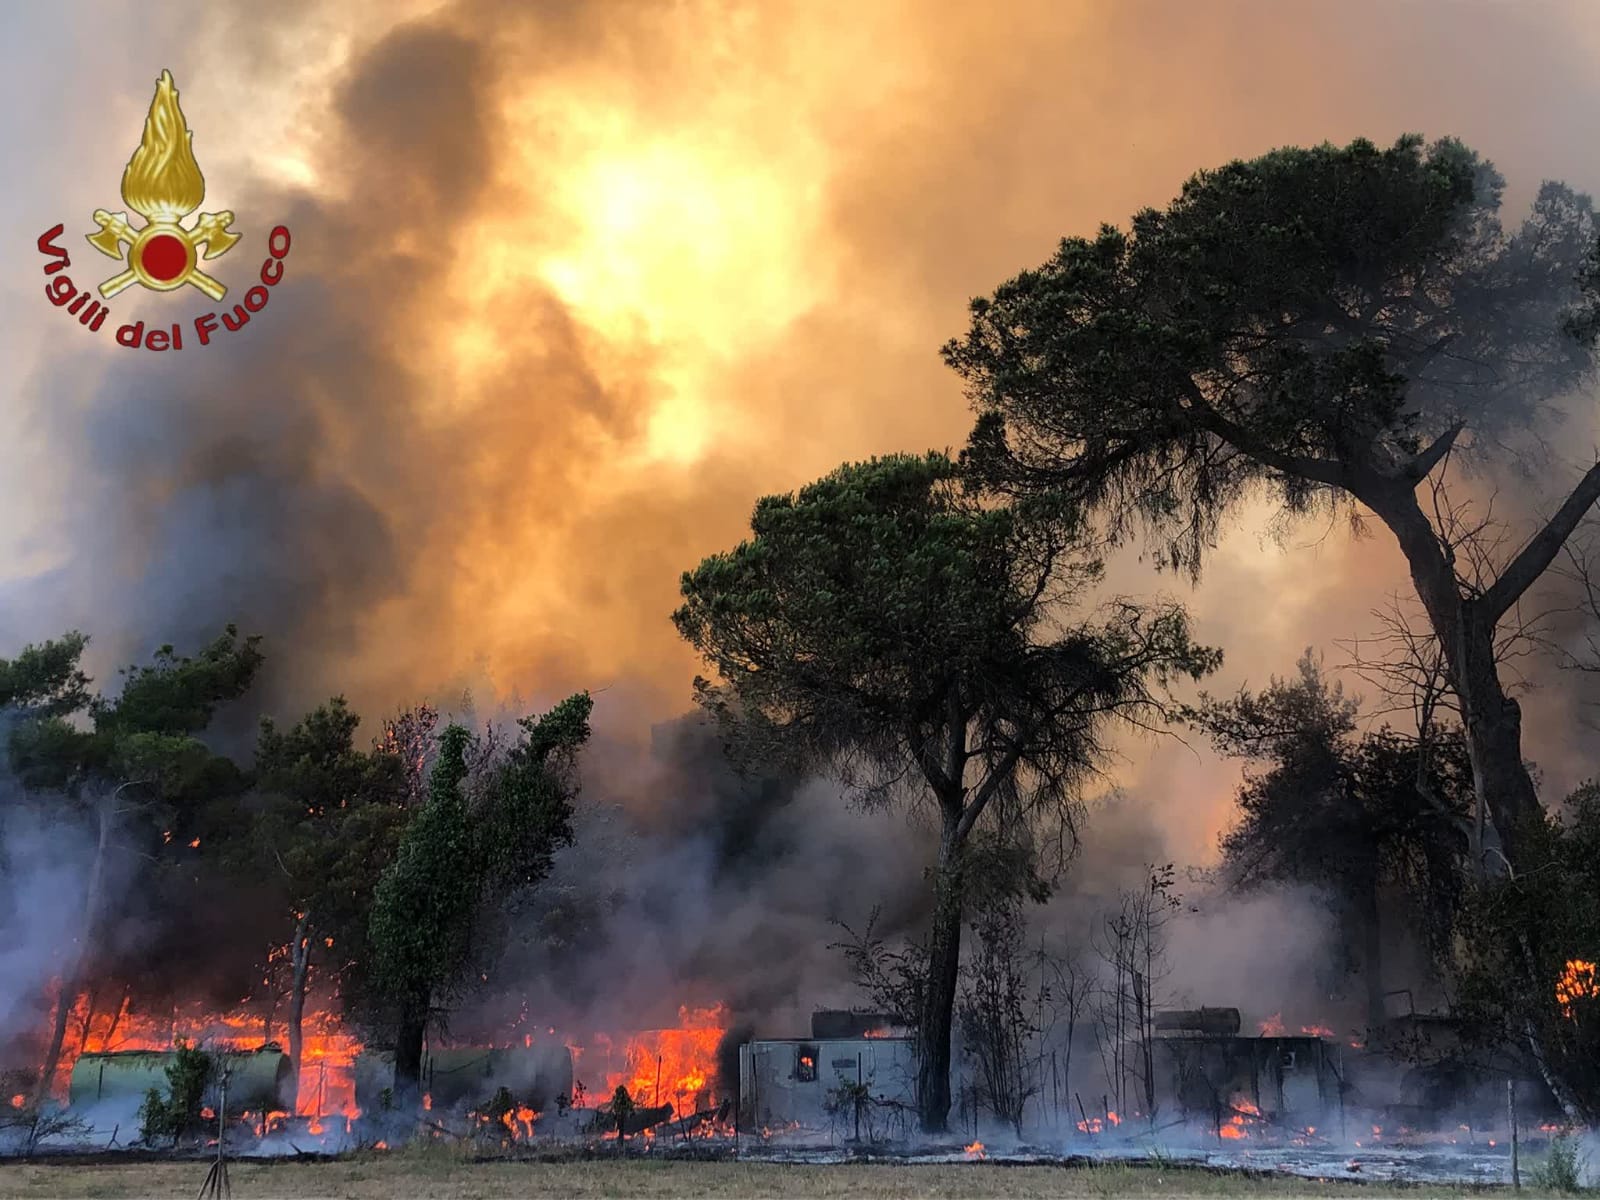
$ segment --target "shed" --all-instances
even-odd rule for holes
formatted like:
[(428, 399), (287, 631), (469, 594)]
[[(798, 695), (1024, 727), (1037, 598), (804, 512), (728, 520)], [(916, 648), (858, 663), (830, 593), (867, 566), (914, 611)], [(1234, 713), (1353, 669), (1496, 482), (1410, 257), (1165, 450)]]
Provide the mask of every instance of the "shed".
[(1325, 1123), (1341, 1104), (1341, 1072), (1336, 1049), (1316, 1036), (1248, 1037), (1183, 1033), (1153, 1040), (1157, 1071), (1157, 1095), (1160, 1106), (1221, 1123), (1236, 1099), (1249, 1100), (1267, 1120), (1301, 1126)]
[[(465, 1108), (490, 1101), (499, 1088), (505, 1087), (519, 1103), (542, 1112), (553, 1108), (557, 1096), (572, 1094), (574, 1076), (571, 1050), (564, 1045), (538, 1044), (527, 1047), (496, 1048), (476, 1047), (446, 1047), (426, 1050), (422, 1063), (421, 1086), (434, 1105), (443, 1108)], [(383, 1092), (394, 1087), (394, 1054), (392, 1049), (366, 1050), (356, 1056), (354, 1072), (356, 1104), (365, 1113), (375, 1113), (383, 1107)]]
[(842, 1085), (864, 1084), (875, 1106), (908, 1109), (914, 1107), (917, 1073), (913, 1039), (906, 1037), (856, 1037), (850, 1038), (759, 1040), (740, 1046), (740, 1123), (747, 1128), (798, 1125), (818, 1128), (828, 1126), (835, 1119), (830, 1107)]

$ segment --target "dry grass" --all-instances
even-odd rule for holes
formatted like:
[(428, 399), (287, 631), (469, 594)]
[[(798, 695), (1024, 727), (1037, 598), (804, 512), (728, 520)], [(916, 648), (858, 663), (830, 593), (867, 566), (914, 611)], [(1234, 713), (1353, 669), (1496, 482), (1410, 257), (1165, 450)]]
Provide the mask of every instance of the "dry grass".
[[(467, 1200), (478, 1197), (558, 1197), (569, 1200), (597, 1197), (775, 1197), (952, 1198), (1103, 1197), (1340, 1196), (1350, 1200), (1375, 1200), (1382, 1195), (1402, 1195), (1410, 1199), (1463, 1194), (1463, 1189), (1387, 1187), (1219, 1174), (1193, 1168), (1111, 1165), (1090, 1167), (1014, 1166), (981, 1163), (937, 1165), (895, 1164), (801, 1165), (688, 1161), (475, 1162), (461, 1155), (423, 1151), (354, 1156), (326, 1162), (234, 1162), (228, 1167), (233, 1193), (239, 1200), (402, 1197), (420, 1200)], [(0, 1167), (0, 1196), (26, 1198), (191, 1197), (200, 1189), (207, 1163), (164, 1162), (16, 1164)]]

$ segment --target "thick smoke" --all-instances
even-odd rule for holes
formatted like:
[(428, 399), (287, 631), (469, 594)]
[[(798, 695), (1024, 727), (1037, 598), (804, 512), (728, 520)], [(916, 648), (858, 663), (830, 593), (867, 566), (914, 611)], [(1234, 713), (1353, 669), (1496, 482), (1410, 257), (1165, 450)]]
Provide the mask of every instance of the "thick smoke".
[(0, 980), (0, 1062), (15, 1062), (17, 1048), (36, 1038), (49, 1019), (47, 1006), (52, 980), (58, 977), (63, 949), (75, 946), (80, 935), (84, 884), (96, 851), (92, 832), (59, 813), (51, 813), (14, 793), (9, 783), (0, 780)]
[(891, 938), (919, 932), (927, 898), (922, 876), (935, 845), (912, 813), (860, 811), (825, 784), (743, 779), (726, 766), (715, 731), (695, 717), (657, 727), (653, 751), (644, 762), (604, 764), (604, 751), (590, 755), (599, 768), (585, 784), (573, 846), (559, 855), (553, 875), (512, 919), (512, 939), (488, 995), (470, 1016), (487, 1031), (508, 1028), (524, 1008), (535, 1025), (555, 1024), (580, 1037), (615, 1029), (675, 1026), (679, 1008), (727, 1004), (730, 1017), (777, 1036), (803, 1036), (812, 1008), (863, 1003), (836, 945), (848, 937), (841, 924), (860, 932), (875, 909), (881, 909), (876, 932)]

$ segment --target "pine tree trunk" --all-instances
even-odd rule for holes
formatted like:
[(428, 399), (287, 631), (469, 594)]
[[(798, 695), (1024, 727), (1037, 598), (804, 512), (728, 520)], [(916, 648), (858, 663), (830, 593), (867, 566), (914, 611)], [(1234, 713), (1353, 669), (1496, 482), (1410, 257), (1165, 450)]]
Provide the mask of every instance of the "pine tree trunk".
[(300, 916), (295, 930), (292, 953), (292, 973), (289, 1010), (287, 1020), (289, 1054), (295, 1073), (291, 1086), (290, 1111), (297, 1111), (299, 1089), (303, 1068), (303, 1015), (308, 977), (310, 946), (309, 911)]
[(79, 936), (63, 967), (51, 1037), (34, 1098), (36, 1109), (48, 1098), (59, 1064), (69, 1016), (82, 986), (82, 969), (90, 957), (91, 944), (102, 901), (106, 862), (114, 831), (116, 814), (116, 801), (113, 797), (102, 801), (98, 809), (99, 836), (86, 893)]
[(1394, 533), (1407, 560), (1414, 586), (1443, 652), (1451, 685), (1460, 705), (1478, 801), (1485, 818), (1486, 845), (1478, 847), (1480, 872), (1499, 874), (1520, 870), (1521, 835), (1542, 813), (1534, 786), (1522, 757), (1520, 707), (1503, 692), (1495, 659), (1495, 623), (1478, 598), (1464, 597), (1453, 567), (1410, 487), (1390, 481), (1355, 490), (1358, 498), (1376, 513)]
[[(1445, 657), (1451, 685), (1458, 699), (1472, 768), (1481, 834), (1474, 846), (1477, 874), (1516, 875), (1531, 865), (1521, 860), (1527, 832), (1544, 817), (1532, 778), (1522, 758), (1520, 707), (1500, 685), (1495, 657), (1495, 618), (1481, 607), (1482, 598), (1462, 596), (1453, 565), (1420, 508), (1414, 490), (1392, 481), (1373, 483), (1351, 489), (1394, 533), (1408, 562), (1413, 582)], [(1525, 1027), (1528, 1050), (1570, 1117), (1578, 1102), (1563, 1080), (1561, 1065), (1552, 1060), (1532, 1022)], [(1546, 985), (1537, 975), (1538, 956), (1525, 931), (1513, 947), (1529, 982), (1535, 989)]]
[(950, 1083), (952, 1022), (958, 981), (963, 900), (957, 832), (960, 811), (947, 806), (935, 882), (935, 906), (930, 941), (928, 971), (918, 1032), (918, 1101), (921, 1130), (929, 1134), (946, 1133), (951, 1100)]
[(1366, 985), (1368, 1034), (1369, 1039), (1382, 1027), (1385, 1017), (1382, 960), (1382, 933), (1377, 883), (1364, 886), (1361, 921), (1363, 945), (1362, 963), (1363, 977)]
[(395, 1050), (394, 1100), (397, 1111), (410, 1114), (421, 1106), (421, 1076), (422, 1056), (426, 1025), (427, 1006), (413, 1003), (402, 1016), (398, 1026)]

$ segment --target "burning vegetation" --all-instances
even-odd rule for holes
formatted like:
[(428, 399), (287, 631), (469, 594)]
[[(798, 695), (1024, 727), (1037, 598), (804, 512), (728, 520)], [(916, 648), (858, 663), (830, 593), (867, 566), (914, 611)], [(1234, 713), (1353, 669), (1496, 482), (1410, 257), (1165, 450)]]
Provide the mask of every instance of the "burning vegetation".
[[(1600, 246), (1589, 201), (1547, 184), (1522, 235), (1500, 229), (1495, 173), (1463, 145), (1406, 140), (1284, 151), (1197, 178), (1167, 210), (1081, 240), (974, 307), (969, 335), (945, 349), (980, 410), (966, 454), (902, 454), (849, 464), (754, 509), (749, 538), (684, 573), (674, 624), (714, 677), (696, 681), (705, 738), (742, 770), (723, 839), (689, 860), (701, 871), (780, 875), (811, 851), (794, 797), (816, 779), (881, 817), (898, 806), (918, 819), (896, 844), (916, 881), (837, 946), (832, 972), (806, 959), (817, 989), (870, 1007), (815, 1011), (810, 1030), (751, 1028), (804, 1002), (762, 977), (778, 957), (761, 922), (744, 931), (750, 970), (717, 978), (692, 940), (662, 948), (648, 983), (564, 971), (632, 936), (602, 880), (551, 886), (577, 845), (580, 768), (593, 761), (587, 691), (505, 725), (469, 726), (419, 705), (357, 739), (360, 718), (337, 696), (285, 726), (262, 719), (251, 755), (222, 753), (264, 662), (262, 645), (231, 627), (190, 659), (168, 646), (95, 695), (76, 633), (0, 660), (5, 755), (3, 878), (29, 901), (27, 999), (4, 1024), (2, 1131), (25, 1151), (108, 1124), (113, 1142), (291, 1151), (443, 1138), (515, 1144), (550, 1138), (647, 1149), (697, 1139), (824, 1139), (852, 1146), (935, 1144), (971, 1160), (1032, 1140), (1094, 1149), (1171, 1136), (1234, 1152), (1426, 1139), (1488, 1144), (1600, 1117), (1600, 985), (1592, 955), (1600, 941), (1600, 787), (1581, 788), (1558, 815), (1537, 797), (1499, 672), (1506, 616), (1600, 497), (1600, 466), (1509, 562), (1448, 501), (1452, 452), (1491, 445), (1528, 398), (1588, 381), (1600, 325)], [(1290, 517), (1318, 498), (1360, 508), (1396, 534), (1420, 590), (1425, 624), (1397, 626), (1381, 710), (1363, 710), (1308, 652), (1292, 677), (1223, 698), (1191, 692), (1223, 664), (1174, 599), (1102, 596), (1104, 537), (1147, 525), (1171, 564), (1195, 569), (1234, 503), (1276, 489)], [(1151, 855), (1073, 861), (1112, 809), (1088, 810), (1086, 787), (1126, 736), (1155, 727), (1194, 730), (1246, 767), (1217, 869), (1184, 871)], [(1203, 932), (1293, 902), (1295, 946)], [(63, 878), (82, 881), (59, 913), (33, 902)], [(507, 970), (514, 947), (550, 971)], [(836, 922), (838, 896), (803, 898)], [(1403, 728), (1367, 719), (1405, 709)]]

